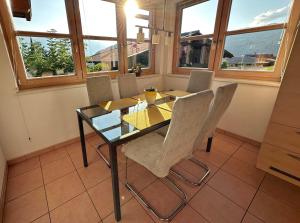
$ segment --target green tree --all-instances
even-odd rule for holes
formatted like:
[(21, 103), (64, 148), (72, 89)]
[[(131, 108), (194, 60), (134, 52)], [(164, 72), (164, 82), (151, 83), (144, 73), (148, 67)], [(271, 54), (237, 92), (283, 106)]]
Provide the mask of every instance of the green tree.
[(89, 72), (95, 72), (102, 71), (103, 67), (102, 63), (97, 63), (99, 64), (91, 65), (87, 66), (88, 73)]
[(25, 43), (24, 39), (20, 39), (21, 45), (21, 52), (23, 56), (24, 63), (26, 67), (27, 72), (29, 72), (33, 77), (37, 77), (41, 76), (43, 72), (47, 71), (47, 66), (46, 53), (45, 49), (40, 42), (34, 41), (30, 37), (30, 43)]

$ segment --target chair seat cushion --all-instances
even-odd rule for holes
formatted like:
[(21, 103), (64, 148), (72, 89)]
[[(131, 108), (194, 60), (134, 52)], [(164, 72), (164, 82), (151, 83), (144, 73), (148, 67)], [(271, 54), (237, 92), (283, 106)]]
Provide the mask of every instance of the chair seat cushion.
[(161, 168), (160, 164), (161, 162), (160, 161), (163, 156), (162, 155), (163, 149), (162, 151), (162, 146), (164, 141), (164, 137), (154, 132), (153, 132), (129, 142), (123, 146), (122, 151), (125, 155), (127, 157), (133, 160), (146, 168), (158, 177), (164, 177), (168, 175), (169, 170), (164, 169), (166, 168)]

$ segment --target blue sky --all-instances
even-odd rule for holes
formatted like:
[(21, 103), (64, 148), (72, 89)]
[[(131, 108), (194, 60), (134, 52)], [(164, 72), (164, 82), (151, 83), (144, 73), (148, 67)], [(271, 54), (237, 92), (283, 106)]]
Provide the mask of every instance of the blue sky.
[[(230, 19), (229, 21), (228, 30), (232, 30), (237, 29), (264, 25), (273, 23), (286, 21), (286, 17), (288, 9), (288, 5), (290, 4), (291, 0), (233, 0)], [(215, 20), (218, 0), (212, 0), (187, 8), (183, 10), (183, 14), (182, 27), (181, 32), (186, 32), (194, 30), (199, 30), (203, 34), (212, 34), (214, 27)]]
[[(229, 23), (229, 30), (263, 25), (285, 21), (289, 5), (291, 0), (233, 0), (231, 15)], [(30, 22), (20, 18), (14, 18), (14, 23), (17, 30), (32, 31), (37, 31), (44, 32), (53, 29), (60, 33), (69, 33), (64, 0), (32, 0), (32, 21)], [(97, 0), (79, 0), (81, 12), (83, 30), (84, 34), (91, 35), (98, 35), (116, 37), (116, 24), (114, 4), (108, 2)], [(211, 34), (214, 29), (215, 18), (218, 0), (209, 0), (209, 1), (184, 9), (183, 13), (182, 32), (195, 30), (199, 30), (204, 34)], [(111, 42), (90, 42), (90, 46), (87, 53), (90, 55), (108, 46)], [(132, 18), (128, 20), (128, 26), (131, 27), (128, 32), (128, 36), (132, 38), (136, 37), (137, 29), (134, 25), (140, 22)], [(150, 34), (145, 33), (146, 36)]]

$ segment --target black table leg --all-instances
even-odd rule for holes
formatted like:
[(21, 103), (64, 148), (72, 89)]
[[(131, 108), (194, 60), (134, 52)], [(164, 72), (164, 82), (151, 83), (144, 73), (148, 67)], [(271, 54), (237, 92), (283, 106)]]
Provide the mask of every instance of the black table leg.
[(112, 186), (113, 192), (114, 207), (115, 219), (116, 221), (120, 221), (121, 219), (120, 197), (119, 192), (119, 185), (118, 172), (117, 153), (116, 146), (112, 145), (109, 145), (109, 150), (111, 165)]
[(87, 155), (86, 151), (85, 138), (83, 125), (83, 121), (80, 115), (78, 113), (77, 115), (78, 119), (78, 123), (80, 135), (81, 146), (82, 150), (82, 155), (83, 159), (84, 167), (87, 167), (88, 166)]
[(206, 152), (210, 152), (211, 150), (212, 145), (213, 137), (209, 137), (208, 140), (207, 145)]

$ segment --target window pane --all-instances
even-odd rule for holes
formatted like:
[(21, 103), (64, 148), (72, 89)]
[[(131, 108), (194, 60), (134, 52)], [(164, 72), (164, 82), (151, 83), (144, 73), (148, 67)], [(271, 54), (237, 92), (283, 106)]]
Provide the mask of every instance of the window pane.
[(113, 37), (117, 37), (116, 20), (116, 12), (115, 3), (99, 0), (79, 0), (80, 9), (80, 13), (82, 26), (82, 30), (84, 35), (104, 36)]
[(233, 0), (232, 4), (230, 17), (228, 26), (228, 30), (233, 30), (247, 28), (252, 27), (256, 27), (274, 24), (283, 23), (287, 21), (287, 19), (291, 4), (291, 0), (250, 0), (252, 1), (246, 0)]
[(183, 9), (182, 14), (181, 35), (181, 36), (185, 36), (189, 34), (190, 32), (197, 33), (200, 35), (203, 34), (213, 34), (214, 32), (215, 23), (218, 1), (219, 0), (210, 0)]
[(88, 72), (110, 71), (117, 70), (119, 69), (118, 46), (116, 41), (93, 40), (84, 40), (85, 51), (86, 63)]
[(32, 17), (31, 21), (27, 21), (23, 18), (18, 18), (14, 17), (13, 20), (16, 30), (23, 31), (49, 32), (65, 33), (69, 33), (67, 17), (66, 13), (65, 0), (55, 0), (47, 1), (35, 0), (31, 0), (32, 12)]
[(58, 38), (31, 37), (23, 37), (19, 36), (18, 40), (26, 70), (27, 78), (43, 77), (52, 76), (65, 75), (69, 75), (74, 73), (74, 64), (71, 49), (71, 44), (70, 39)]
[(141, 65), (142, 68), (149, 67), (150, 59), (150, 43), (145, 42), (140, 44), (138, 44), (134, 41), (128, 41), (127, 44), (128, 65), (129, 70), (130, 69), (135, 65)]
[(180, 43), (179, 60), (179, 67), (193, 67), (204, 68), (208, 68), (210, 50), (212, 41), (213, 40), (209, 38), (207, 39), (188, 41), (184, 41)]
[(280, 30), (274, 30), (258, 32), (227, 36), (225, 42), (225, 50), (223, 54), (223, 58), (221, 66), (222, 69), (250, 70), (258, 70), (273, 71), (275, 63), (279, 49), (283, 30), (279, 29)]
[[(126, 22), (127, 20), (127, 38), (132, 39), (136, 39), (139, 28), (135, 26), (138, 25), (148, 27), (149, 25), (149, 21), (147, 20), (137, 18), (133, 17), (127, 17)], [(150, 39), (150, 36), (149, 29), (143, 29), (144, 34), (145, 38), (146, 39)]]

